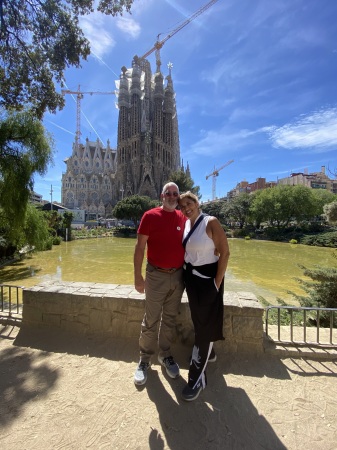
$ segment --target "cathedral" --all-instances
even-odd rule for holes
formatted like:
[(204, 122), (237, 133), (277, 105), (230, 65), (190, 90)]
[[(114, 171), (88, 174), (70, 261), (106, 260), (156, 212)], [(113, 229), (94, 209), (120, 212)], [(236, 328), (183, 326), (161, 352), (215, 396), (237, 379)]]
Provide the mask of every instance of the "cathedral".
[(148, 196), (153, 199), (159, 199), (162, 187), (169, 178), (171, 172), (181, 169), (179, 136), (175, 97), (170, 67), (165, 80), (159, 68), (153, 76), (149, 61), (135, 56), (131, 68), (122, 67), (120, 78), (116, 83), (119, 114), (118, 121), (117, 149), (111, 148), (110, 142), (104, 147), (100, 141), (92, 142), (87, 139), (84, 145), (75, 141), (71, 157), (65, 159), (66, 171), (62, 177), (62, 203), (66, 208), (86, 210), (88, 214), (105, 217), (110, 212), (117, 202), (127, 196), (136, 195)]

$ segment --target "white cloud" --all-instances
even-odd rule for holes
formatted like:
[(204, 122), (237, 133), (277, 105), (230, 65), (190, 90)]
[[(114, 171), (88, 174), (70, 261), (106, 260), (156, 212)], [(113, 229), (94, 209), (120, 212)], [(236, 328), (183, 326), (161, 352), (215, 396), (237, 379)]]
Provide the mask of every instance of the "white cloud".
[(109, 31), (108, 32), (110, 18), (106, 16), (99, 12), (95, 11), (95, 12), (87, 16), (83, 16), (80, 20), (80, 24), (86, 38), (89, 40), (92, 51), (100, 58), (107, 54), (114, 47), (116, 43), (113, 37)]
[(286, 124), (280, 128), (272, 127), (268, 130), (273, 146), (277, 147), (281, 147), (289, 149), (311, 148), (315, 148), (318, 152), (328, 148), (337, 146), (337, 108), (329, 108), (331, 109), (321, 110), (313, 113), (313, 114), (302, 117), (294, 123)]
[(141, 29), (140, 25), (134, 19), (130, 17), (119, 17), (116, 19), (116, 23), (117, 27), (129, 37), (133, 39), (137, 39), (140, 35)]
[(247, 130), (240, 130), (235, 132), (231, 132), (228, 130), (224, 129), (219, 131), (210, 130), (212, 131), (203, 132), (202, 138), (191, 147), (192, 154), (201, 155), (206, 155), (213, 156), (225, 154), (232, 155), (233, 151), (242, 145), (246, 139), (255, 133)]

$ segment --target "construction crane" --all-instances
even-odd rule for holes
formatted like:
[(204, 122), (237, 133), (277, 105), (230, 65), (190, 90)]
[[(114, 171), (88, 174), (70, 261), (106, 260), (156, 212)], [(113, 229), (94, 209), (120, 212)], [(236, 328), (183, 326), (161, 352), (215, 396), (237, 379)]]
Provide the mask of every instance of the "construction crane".
[(73, 91), (68, 89), (61, 89), (62, 95), (69, 94), (77, 95), (76, 96), (76, 104), (77, 102), (76, 111), (76, 125), (75, 144), (77, 149), (80, 143), (81, 129), (80, 123), (81, 113), (81, 101), (83, 98), (84, 94), (96, 95), (97, 94), (112, 95), (110, 94), (116, 95), (116, 91), (100, 92), (102, 91), (93, 91), (85, 92), (80, 90), (80, 84), (77, 91)]
[(169, 39), (173, 36), (179, 31), (200, 15), (215, 3), (219, 0), (211, 0), (206, 4), (199, 9), (191, 16), (183, 22), (163, 39), (159, 41), (159, 35), (157, 36), (157, 40), (153, 47), (143, 55), (140, 59), (144, 59), (148, 57), (154, 51), (156, 51), (156, 58), (157, 72), (159, 72), (161, 64), (160, 55), (160, 50), (168, 39)]
[(206, 180), (211, 176), (213, 177), (212, 184), (212, 200), (215, 200), (216, 196), (216, 177), (218, 177), (219, 173), (221, 170), (229, 165), (234, 162), (234, 160), (230, 160), (219, 168), (217, 169), (216, 170), (214, 166), (214, 171), (208, 175), (206, 176)]

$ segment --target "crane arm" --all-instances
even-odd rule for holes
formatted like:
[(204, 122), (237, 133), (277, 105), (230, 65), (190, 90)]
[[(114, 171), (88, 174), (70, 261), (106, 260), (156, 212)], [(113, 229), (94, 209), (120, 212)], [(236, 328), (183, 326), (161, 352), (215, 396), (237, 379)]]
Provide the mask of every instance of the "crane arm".
[(227, 166), (234, 162), (234, 160), (230, 160), (219, 168), (218, 169), (214, 169), (214, 171), (208, 175), (206, 176), (206, 180), (211, 176), (218, 176), (219, 171), (226, 167)]
[[(157, 41), (152, 48), (143, 55), (140, 59), (144, 59), (156, 50), (160, 50), (163, 46), (165, 42), (173, 36), (197, 17), (201, 14), (211, 6), (219, 0), (211, 0), (206, 4), (198, 10), (191, 16), (186, 20), (183, 22), (176, 28), (163, 39), (161, 41), (157, 40)], [(158, 37), (159, 39), (159, 34)]]
[(229, 165), (235, 161), (233, 160), (231, 160), (229, 161), (219, 168), (217, 169), (217, 173), (218, 172)]
[(116, 95), (116, 91), (103, 92), (99, 91), (93, 92), (73, 91), (66, 89), (62, 89), (61, 91), (63, 95), (66, 94), (74, 94), (78, 95), (87, 94), (93, 95), (94, 94), (114, 94)]

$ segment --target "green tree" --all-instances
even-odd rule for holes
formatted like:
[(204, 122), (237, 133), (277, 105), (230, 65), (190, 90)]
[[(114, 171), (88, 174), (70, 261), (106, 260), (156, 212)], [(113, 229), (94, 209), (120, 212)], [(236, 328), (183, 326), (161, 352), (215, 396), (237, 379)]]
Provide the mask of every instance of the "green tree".
[(113, 214), (117, 219), (124, 220), (122, 219), (131, 220), (136, 224), (138, 223), (145, 211), (159, 205), (157, 201), (153, 200), (146, 196), (142, 196), (134, 195), (125, 198), (117, 203), (113, 211)]
[(324, 206), (333, 202), (337, 201), (337, 196), (331, 192), (326, 190), (327, 189), (312, 189), (312, 194), (316, 204), (315, 207), (315, 214), (316, 216), (320, 216), (322, 215), (324, 211), (323, 210)]
[[(24, 106), (33, 110), (37, 117), (41, 118), (46, 110), (53, 112), (64, 107), (64, 97), (56, 91), (54, 81), (63, 85), (65, 68), (73, 66), (77, 68), (81, 66), (81, 59), (86, 59), (90, 53), (89, 42), (84, 36), (79, 24), (79, 16), (93, 12), (96, 2), (92, 0), (66, 0), (62, 1), (48, 0), (1, 0), (0, 5), (0, 104), (7, 108), (20, 109)], [(97, 5), (97, 9), (103, 13), (114, 16), (130, 11), (133, 0), (100, 0)]]
[[(309, 295), (298, 295), (292, 292), (291, 293), (300, 304), (301, 306), (308, 307), (337, 308), (337, 270), (336, 268), (316, 266), (310, 269), (303, 266), (299, 266), (303, 269), (303, 275), (308, 279), (302, 279), (296, 278), (296, 280), (301, 286), (301, 288)], [(320, 323), (324, 326), (330, 326), (330, 313), (320, 313)], [(334, 326), (337, 327), (337, 317), (335, 313), (334, 322)], [(316, 318), (316, 314), (312, 317)], [(308, 280), (309, 277), (312, 280)]]
[(217, 200), (215, 201), (211, 201), (207, 203), (201, 205), (201, 208), (203, 212), (207, 214), (215, 217), (220, 221), (222, 221), (224, 217), (223, 214), (222, 209), (226, 201)]
[(11, 220), (7, 216), (3, 214), (3, 209), (0, 209), (0, 233), (2, 240), (7, 248), (11, 248), (11, 254), (27, 246), (39, 251), (47, 249), (51, 247), (52, 243), (47, 220), (43, 212), (38, 209), (33, 205), (29, 203), (25, 210), (23, 220), (20, 226), (17, 227), (15, 235), (12, 233), (11, 226)]
[(195, 194), (198, 198), (199, 200), (201, 199), (200, 188), (199, 186), (194, 186), (194, 181), (189, 174), (182, 170), (181, 170), (176, 171), (171, 173), (169, 179), (163, 184), (165, 184), (170, 181), (171, 181), (177, 184), (181, 193), (188, 191), (190, 191)]
[(33, 189), (33, 176), (37, 173), (41, 175), (45, 174), (49, 163), (52, 163), (53, 149), (53, 142), (51, 137), (45, 130), (41, 122), (34, 117), (32, 113), (26, 111), (18, 113), (6, 113), (2, 111), (0, 117), (0, 206), (11, 224), (11, 235), (14, 241), (15, 234), (18, 227), (22, 226), (25, 217), (25, 213), (30, 194)]
[(63, 219), (61, 214), (54, 210), (50, 211), (44, 211), (44, 214), (48, 223), (48, 226), (50, 231), (53, 236), (56, 236), (58, 231), (62, 228), (62, 223)]
[(249, 223), (250, 213), (250, 207), (252, 199), (250, 195), (246, 193), (242, 193), (237, 196), (224, 203), (222, 207), (221, 212), (226, 222), (231, 221), (238, 222), (241, 229), (247, 224)]
[[(308, 278), (304, 279), (295, 278), (303, 290), (307, 295), (300, 295), (290, 292), (300, 304), (301, 306), (308, 307), (337, 308), (337, 267), (325, 267), (317, 265), (311, 269), (301, 265), (303, 271), (303, 275)], [(329, 223), (333, 224), (337, 222), (337, 202), (333, 202), (324, 206), (324, 213)], [(320, 313), (320, 324), (329, 327), (330, 325), (330, 313)], [(333, 326), (337, 327), (337, 317), (335, 313), (333, 322)], [(334, 256), (337, 260), (337, 254), (334, 250)], [(316, 314), (312, 320), (316, 321)]]
[(71, 233), (71, 224), (74, 217), (74, 214), (71, 212), (66, 211), (63, 213), (62, 226), (62, 227), (64, 231), (64, 236), (63, 236), (67, 241), (71, 241), (72, 238)]
[(315, 208), (316, 204), (311, 189), (307, 187), (299, 185), (295, 186), (287, 186), (279, 185), (275, 187), (261, 190), (254, 193), (252, 200), (251, 209), (252, 217), (259, 220), (268, 222), (270, 226), (275, 226), (279, 229), (283, 229), (288, 225), (290, 221), (295, 220), (299, 223), (303, 221), (312, 218), (315, 214)]
[(18, 248), (21, 248), (27, 245), (30, 247), (34, 247), (38, 251), (46, 250), (52, 248), (52, 238), (49, 231), (48, 223), (45, 216), (43, 212), (39, 211), (34, 205), (28, 204), (25, 216), (24, 226), (22, 227), (21, 240), (17, 241)]

